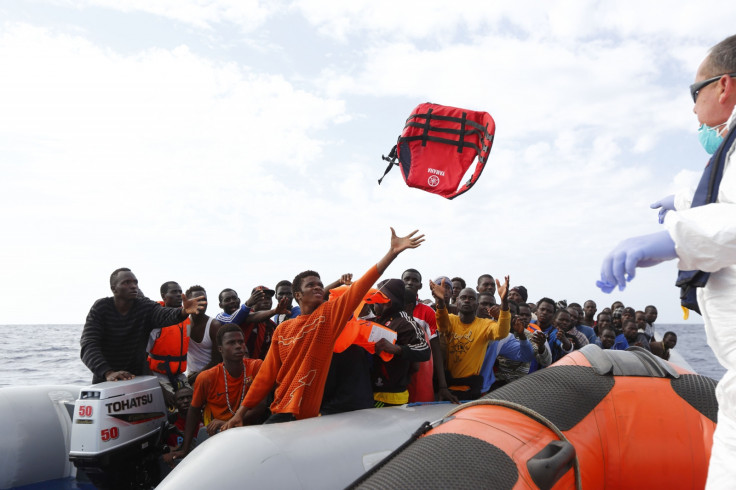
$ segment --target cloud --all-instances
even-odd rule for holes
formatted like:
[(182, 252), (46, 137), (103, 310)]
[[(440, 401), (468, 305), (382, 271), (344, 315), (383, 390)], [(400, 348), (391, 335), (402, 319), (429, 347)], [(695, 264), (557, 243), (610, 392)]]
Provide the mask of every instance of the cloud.
[[(395, 2), (360, 0), (335, 4), (329, 0), (295, 0), (292, 5), (323, 34), (346, 42), (350, 38), (405, 40), (419, 40), (446, 44), (463, 36), (483, 35), (489, 32), (500, 32), (511, 37), (528, 40), (557, 39), (575, 45), (578, 41), (599, 37), (619, 38), (643, 37), (691, 40), (713, 37), (721, 38), (731, 34), (732, 28), (729, 18), (736, 8), (715, 0), (708, 0), (696, 4), (659, 0), (647, 2), (581, 2), (570, 0), (491, 3), (478, 0), (464, 2), (460, 5), (437, 0)], [(683, 35), (682, 25), (689, 26), (688, 35)], [(718, 10), (722, 15), (707, 15)]]
[[(3, 245), (3, 263), (28, 264), (21, 283), (40, 283), (38, 259), (66, 267), (85, 257), (102, 263), (128, 261), (141, 252), (156, 256), (175, 243), (186, 241), (195, 244), (229, 236), (237, 246), (270, 217), (274, 194), (299, 195), (293, 189), (304, 183), (309, 164), (321, 156), (325, 142), (318, 133), (338, 121), (349, 121), (342, 100), (322, 97), (295, 87), (281, 75), (258, 72), (241, 65), (213, 61), (194, 54), (186, 45), (171, 50), (152, 48), (126, 55), (94, 45), (83, 37), (20, 23), (4, 25), (0, 39), (0, 55), (6, 75), (0, 81), (0, 143), (5, 177), (1, 199), (5, 209), (15, 209), (4, 217), (4, 225), (19, 236), (35, 236), (41, 229), (44, 237), (53, 237), (53, 247), (45, 240)], [(291, 205), (278, 212), (283, 223), (288, 223)]]
[[(649, 203), (673, 190), (675, 169), (684, 167), (698, 149), (686, 87), (706, 46), (724, 36), (727, 14), (713, 20), (712, 29), (693, 15), (693, 30), (684, 36), (669, 19), (690, 16), (691, 7), (658, 3), (654, 6), (570, 2), (490, 4), (481, 2), (459, 5), (442, 2), (301, 2), (266, 4), (251, 2), (115, 2), (109, 1), (51, 2), (68, 15), (63, 22), (6, 21), (0, 35), (0, 107), (0, 158), (3, 162), (2, 202), (5, 228), (13, 233), (0, 247), (2, 266), (12, 278), (3, 288), (9, 321), (81, 321), (94, 298), (108, 294), (105, 276), (122, 264), (133, 268), (150, 296), (164, 280), (203, 284), (212, 293), (229, 286), (245, 291), (256, 284), (272, 284), (310, 267), (330, 280), (345, 272), (361, 273), (387, 249), (389, 225), (402, 235), (417, 227), (428, 236), (424, 246), (399, 258), (387, 273), (393, 277), (414, 266), (427, 277), (460, 275), (471, 283), (480, 273), (511, 274), (513, 283), (527, 285), (532, 299), (545, 295), (569, 300), (618, 299), (597, 293), (593, 286), (602, 257), (623, 237), (659, 230)], [(489, 164), (474, 189), (451, 202), (405, 186), (397, 168), (376, 186), (385, 164), (379, 157), (392, 145), (412, 107), (425, 100), (490, 112), (498, 124)], [(183, 24), (197, 33), (169, 46), (147, 31), (137, 46), (103, 44), (88, 28), (102, 8), (119, 28), (133, 31), (141, 14), (161, 18), (167, 27)], [(626, 303), (677, 303), (677, 291), (661, 288), (672, 281), (671, 266), (642, 271), (623, 298)], [(287, 57), (304, 54), (300, 64), (281, 65), (242, 41), (244, 31)], [(39, 308), (27, 303), (40, 284), (53, 291)], [(286, 18), (299, 24), (299, 36), (283, 36), (292, 26), (277, 24)]]
[(140, 12), (167, 18), (190, 25), (197, 28), (209, 30), (214, 29), (218, 24), (229, 23), (237, 25), (244, 31), (252, 31), (261, 26), (266, 20), (280, 6), (275, 2), (264, 2), (257, 0), (158, 0), (154, 2), (142, 0), (131, 0), (123, 2), (112, 0), (67, 0), (58, 2), (64, 5), (72, 5), (79, 9), (98, 7), (119, 11), (123, 13)]

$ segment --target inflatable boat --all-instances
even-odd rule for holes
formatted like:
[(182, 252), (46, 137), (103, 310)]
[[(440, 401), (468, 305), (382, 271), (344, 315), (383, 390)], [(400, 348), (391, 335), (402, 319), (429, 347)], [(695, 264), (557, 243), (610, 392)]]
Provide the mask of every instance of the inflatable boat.
[(484, 398), (453, 409), (415, 441), (393, 454), (353, 483), (353, 488), (484, 488), (704, 488), (713, 436), (717, 420), (715, 380), (687, 372), (655, 357), (646, 350), (636, 347), (623, 351), (602, 350), (595, 346), (586, 346), (549, 367), (496, 390)]
[[(461, 405), (437, 404), (370, 409), (286, 423), (233, 429), (208, 439), (192, 451), (157, 487), (162, 489), (251, 487), (256, 488), (402, 488), (406, 487), (433, 488), (472, 487), (501, 488), (601, 488), (651, 487), (703, 488), (717, 413), (715, 381), (664, 361), (637, 347), (626, 351), (606, 351), (588, 345), (551, 366), (501, 388), (479, 400)], [(36, 488), (91, 488), (88, 478), (103, 486), (123, 486), (119, 479), (126, 477), (127, 488), (148, 488), (156, 484), (156, 464), (166, 417), (155, 378), (141, 377), (129, 381), (81, 387), (69, 386), (3, 388), (0, 392), (0, 412), (6, 421), (0, 429), (0, 489), (37, 484)]]

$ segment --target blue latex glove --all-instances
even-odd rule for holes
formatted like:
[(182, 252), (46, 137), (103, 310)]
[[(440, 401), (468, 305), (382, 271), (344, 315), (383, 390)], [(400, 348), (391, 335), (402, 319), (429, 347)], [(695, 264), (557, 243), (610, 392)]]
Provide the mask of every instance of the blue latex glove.
[(636, 267), (650, 267), (665, 261), (677, 258), (674, 242), (666, 230), (652, 234), (629, 238), (623, 241), (604, 259), (601, 269), (601, 280), (595, 283), (604, 293), (610, 293), (617, 285), (620, 291), (624, 290), (627, 281), (631, 281), (635, 276)]
[(665, 216), (668, 211), (672, 211), (676, 210), (674, 203), (674, 195), (669, 195), (649, 205), (651, 209), (659, 209), (658, 218), (659, 223), (662, 224)]

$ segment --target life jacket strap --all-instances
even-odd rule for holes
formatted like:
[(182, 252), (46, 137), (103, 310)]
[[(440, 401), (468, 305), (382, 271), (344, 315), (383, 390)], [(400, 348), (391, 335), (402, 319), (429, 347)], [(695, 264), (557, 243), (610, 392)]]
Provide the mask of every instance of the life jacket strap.
[(187, 355), (185, 354), (177, 356), (163, 355), (155, 354), (150, 352), (148, 356), (155, 360), (161, 361), (172, 362), (183, 362), (187, 360)]
[(397, 160), (397, 147), (395, 144), (390, 152), (388, 157), (382, 155), (382, 159), (389, 162), (389, 163), (382, 177), (378, 179), (378, 184), (380, 185), (383, 179), (389, 172), (393, 167), (394, 165), (398, 165)]

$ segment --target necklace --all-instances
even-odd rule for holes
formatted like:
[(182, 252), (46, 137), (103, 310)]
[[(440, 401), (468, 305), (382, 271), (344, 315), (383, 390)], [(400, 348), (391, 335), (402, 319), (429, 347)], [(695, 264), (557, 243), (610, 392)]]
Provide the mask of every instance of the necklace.
[[(228, 410), (229, 410), (231, 414), (235, 415), (235, 411), (233, 411), (229, 398), (229, 393), (227, 377), (227, 371), (223, 363), (223, 371), (225, 386), (225, 392)], [(240, 398), (237, 404), (238, 408), (242, 402), (244, 398), (245, 390), (245, 366), (243, 366), (242, 381), (242, 388)]]

